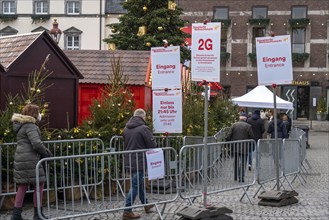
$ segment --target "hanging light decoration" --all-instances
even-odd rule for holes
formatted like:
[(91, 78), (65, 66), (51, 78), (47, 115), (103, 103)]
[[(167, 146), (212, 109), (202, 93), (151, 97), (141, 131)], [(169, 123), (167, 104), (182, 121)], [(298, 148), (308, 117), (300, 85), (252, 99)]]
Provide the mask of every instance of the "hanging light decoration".
[(170, 0), (168, 2), (168, 9), (171, 10), (176, 10), (176, 7), (177, 5), (174, 1)]
[(138, 30), (137, 36), (140, 36), (138, 37), (145, 35), (147, 31), (147, 30), (146, 26), (142, 25), (144, 26), (140, 26)]

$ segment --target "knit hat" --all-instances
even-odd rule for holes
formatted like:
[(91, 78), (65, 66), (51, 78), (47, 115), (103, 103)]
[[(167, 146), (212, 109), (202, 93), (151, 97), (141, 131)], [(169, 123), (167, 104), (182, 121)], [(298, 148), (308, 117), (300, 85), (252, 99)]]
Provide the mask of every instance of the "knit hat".
[(247, 117), (246, 113), (242, 113), (244, 112), (240, 113), (239, 119), (242, 120), (246, 120), (247, 118)]
[(255, 109), (254, 114), (260, 115), (260, 110), (256, 110)]

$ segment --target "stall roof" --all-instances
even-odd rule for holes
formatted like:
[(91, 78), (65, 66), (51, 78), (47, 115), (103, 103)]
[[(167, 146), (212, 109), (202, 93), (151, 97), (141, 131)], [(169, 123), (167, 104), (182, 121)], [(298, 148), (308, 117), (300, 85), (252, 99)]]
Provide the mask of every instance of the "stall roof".
[[(274, 95), (272, 91), (270, 91), (267, 87), (263, 86), (258, 86), (246, 94), (242, 96), (235, 98), (232, 99), (233, 103), (234, 103), (242, 107), (266, 108), (269, 109), (274, 108)], [(292, 103), (281, 98), (277, 96), (276, 97), (276, 108), (279, 109), (293, 109), (293, 103)]]
[(150, 69), (150, 51), (146, 51), (118, 50), (114, 51), (104, 50), (66, 50), (65, 53), (74, 64), (77, 67), (84, 77), (83, 79), (78, 82), (83, 83), (108, 84), (108, 77), (112, 72), (112, 68), (113, 56), (120, 59), (123, 70), (124, 75), (128, 77), (128, 81), (127, 84), (132, 85), (146, 85), (146, 84)]

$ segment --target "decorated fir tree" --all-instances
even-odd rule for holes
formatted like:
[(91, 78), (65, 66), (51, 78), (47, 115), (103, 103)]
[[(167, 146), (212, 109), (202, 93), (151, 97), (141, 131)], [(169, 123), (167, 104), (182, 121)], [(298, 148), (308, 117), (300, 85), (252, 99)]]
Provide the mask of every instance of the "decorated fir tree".
[(108, 83), (101, 92), (100, 98), (94, 99), (90, 107), (91, 116), (82, 121), (82, 128), (86, 133), (86, 137), (99, 137), (108, 144), (112, 136), (117, 135), (122, 135), (123, 129), (125, 125), (133, 113), (134, 107), (133, 95), (130, 91), (127, 85), (128, 79), (123, 73), (123, 68), (121, 65), (120, 57), (116, 57), (113, 55), (111, 66), (111, 73), (108, 77)]
[(181, 19), (182, 9), (177, 7), (175, 1), (167, 0), (129, 0), (122, 3), (123, 8), (127, 10), (127, 13), (119, 18), (120, 23), (109, 25), (113, 34), (111, 38), (105, 39), (103, 40), (108, 43), (113, 47), (120, 50), (150, 50), (151, 47), (156, 47), (163, 46), (164, 44), (163, 40), (167, 40), (169, 45), (177, 46), (181, 46), (181, 59), (182, 61), (190, 59), (190, 52), (185, 43), (185, 39), (191, 35), (182, 32), (182, 27), (184, 27), (185, 21)]

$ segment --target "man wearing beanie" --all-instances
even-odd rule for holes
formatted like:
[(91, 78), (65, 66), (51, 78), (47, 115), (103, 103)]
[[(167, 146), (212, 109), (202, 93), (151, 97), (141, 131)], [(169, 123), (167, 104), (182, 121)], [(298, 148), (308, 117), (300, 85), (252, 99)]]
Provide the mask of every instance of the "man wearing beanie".
[[(260, 110), (255, 110), (251, 117), (247, 119), (247, 123), (251, 125), (254, 136), (254, 140), (256, 141), (256, 144), (260, 138), (261, 139), (265, 130), (264, 124), (262, 119), (260, 117)], [(252, 162), (252, 152), (255, 150), (250, 148), (249, 147), (250, 152), (249, 153), (249, 157), (248, 164), (249, 170), (251, 170)]]

